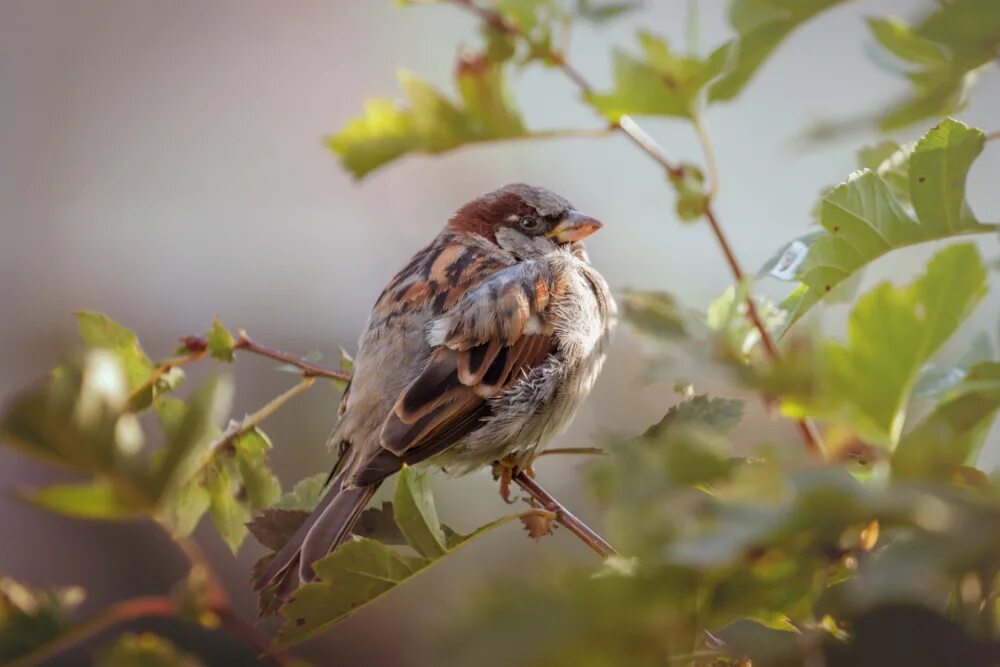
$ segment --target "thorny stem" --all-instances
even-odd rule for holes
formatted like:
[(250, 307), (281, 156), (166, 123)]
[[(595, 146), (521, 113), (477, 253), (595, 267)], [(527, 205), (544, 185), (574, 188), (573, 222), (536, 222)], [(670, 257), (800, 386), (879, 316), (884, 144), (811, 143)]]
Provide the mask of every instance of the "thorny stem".
[[(704, 150), (711, 180), (710, 189), (706, 198), (704, 213), (723, 253), (735, 282), (742, 283), (746, 275), (735, 256), (730, 243), (715, 215), (711, 204), (719, 188), (718, 169), (707, 133), (700, 119), (695, 119), (695, 129)], [(664, 169), (669, 179), (673, 181), (683, 177), (683, 169), (671, 161), (663, 148), (628, 115), (624, 115), (612, 126), (624, 133), (631, 141)], [(490, 25), (510, 35), (519, 35), (528, 38), (518, 27), (505, 19), (499, 12), (476, 5), (472, 0), (449, 0), (454, 4), (474, 13)], [(760, 318), (751, 294), (747, 293), (745, 314), (760, 334), (763, 347), (768, 357), (773, 361), (780, 358), (780, 353), (773, 339)], [(583, 75), (567, 61), (563, 53), (554, 53), (551, 57), (567, 78), (575, 84), (585, 96), (592, 93), (594, 89)], [(823, 452), (818, 433), (809, 419), (797, 421), (807, 451), (821, 461)]]
[(553, 513), (556, 521), (575, 535), (603, 558), (619, 555), (617, 551), (604, 539), (562, 505), (533, 479), (523, 471), (518, 471), (512, 479), (533, 498), (540, 503), (543, 509)]

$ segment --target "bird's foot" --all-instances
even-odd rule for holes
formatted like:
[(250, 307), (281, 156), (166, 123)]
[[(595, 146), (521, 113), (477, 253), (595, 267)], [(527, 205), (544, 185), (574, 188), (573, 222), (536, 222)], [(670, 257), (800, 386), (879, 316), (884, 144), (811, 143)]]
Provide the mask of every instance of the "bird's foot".
[(529, 476), (534, 477), (535, 473), (530, 463), (526, 466), (522, 468), (519, 464), (519, 460), (511, 455), (507, 455), (502, 459), (494, 462), (492, 471), (494, 480), (499, 480), (499, 494), (506, 504), (512, 504), (515, 502), (511, 498), (511, 483), (516, 475), (523, 470)]

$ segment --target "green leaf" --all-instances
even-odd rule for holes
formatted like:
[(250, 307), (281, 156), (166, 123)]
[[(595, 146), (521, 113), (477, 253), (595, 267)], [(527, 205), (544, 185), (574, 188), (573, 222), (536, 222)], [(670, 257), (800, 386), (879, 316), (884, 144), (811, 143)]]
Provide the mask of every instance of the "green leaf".
[(302, 480), (295, 484), (290, 492), (281, 497), (273, 506), (278, 509), (294, 509), (311, 511), (316, 506), (323, 495), (325, 484), (329, 476), (325, 473), (318, 473)]
[(183, 416), (173, 432), (169, 433), (166, 446), (155, 475), (155, 485), (161, 502), (170, 502), (173, 495), (197, 472), (203, 461), (209, 454), (209, 446), (220, 431), (218, 425), (229, 411), (232, 397), (232, 384), (223, 378), (209, 378), (193, 393), (185, 407)]
[(941, 365), (930, 365), (922, 369), (917, 385), (914, 390), (914, 398), (929, 398), (941, 396), (952, 390), (964, 380), (973, 366), (997, 359), (989, 335), (985, 332), (979, 332), (974, 339), (959, 361), (953, 364)]
[(91, 311), (81, 311), (76, 313), (81, 339), (88, 348), (105, 349), (114, 352), (121, 362), (128, 382), (129, 391), (147, 381), (154, 370), (154, 366), (142, 349), (135, 333), (103, 314)]
[(621, 296), (621, 305), (624, 318), (634, 327), (641, 332), (658, 338), (671, 339), (685, 339), (693, 333), (692, 329), (704, 328), (680, 305), (672, 294), (662, 291), (642, 291), (628, 290)]
[(70, 468), (79, 472), (134, 472), (135, 454), (143, 445), (142, 431), (134, 415), (124, 413), (128, 399), (128, 386), (120, 356), (108, 350), (93, 350), (78, 362), (59, 367), (43, 386), (14, 399), (7, 407), (0, 422), (0, 438), (27, 453)]
[(720, 60), (723, 64), (720, 77), (710, 85), (708, 96), (711, 101), (729, 100), (737, 96), (782, 40), (797, 27), (817, 14), (845, 0), (731, 0), (729, 7), (729, 21), (737, 33), (737, 38), (719, 48), (712, 56), (713, 60)]
[(704, 60), (672, 54), (664, 39), (641, 31), (639, 38), (643, 53), (639, 59), (617, 50), (614, 55), (614, 89), (609, 93), (589, 93), (585, 99), (599, 112), (615, 123), (624, 115), (659, 115), (695, 119), (700, 95), (706, 84), (718, 73), (722, 63), (720, 59)]
[(986, 292), (986, 273), (974, 244), (960, 244), (942, 250), (930, 260), (925, 273), (909, 286), (900, 289), (884, 283), (860, 298), (850, 317), (846, 344), (829, 341), (822, 356), (820, 397), (818, 403), (801, 408), (786, 399), (785, 410), (798, 416), (818, 412), (840, 412), (867, 436), (893, 447), (901, 435), (907, 404), (921, 369), (931, 356), (968, 316)]
[(144, 508), (135, 506), (120, 495), (112, 483), (105, 480), (84, 483), (52, 485), (40, 490), (21, 492), (21, 497), (49, 511), (78, 518), (116, 520), (135, 516)]
[(888, 50), (911, 67), (906, 73), (912, 88), (909, 96), (890, 106), (880, 116), (881, 127), (886, 130), (898, 129), (922, 120), (955, 113), (965, 106), (969, 90), (976, 81), (978, 70), (995, 60), (1000, 43), (1000, 6), (993, 0), (956, 0), (944, 3), (913, 27), (890, 19), (876, 19), (869, 22), (874, 36)]
[(84, 591), (78, 587), (54, 588), (37, 588), (27, 586), (7, 577), (0, 576), (0, 665), (29, 653), (40, 646), (53, 640), (65, 632), (69, 627), (66, 616), (84, 600)]
[[(780, 262), (784, 269), (779, 273), (772, 269), (769, 274), (784, 279), (794, 278), (804, 285), (782, 304), (791, 314), (789, 324), (793, 323), (833, 288), (863, 267), (892, 250), (928, 241), (996, 230), (996, 226), (978, 223), (964, 199), (966, 178), (971, 164), (984, 148), (984, 133), (949, 118), (926, 134), (914, 147), (908, 163), (909, 197), (913, 203), (916, 219), (910, 216), (885, 180), (872, 171), (861, 171), (823, 197), (819, 221), (826, 232), (811, 237), (807, 255), (797, 251), (795, 258)], [(795, 243), (802, 245), (805, 240), (801, 239), (786, 247), (784, 253), (789, 253)]]
[(504, 524), (519, 515), (510, 515), (485, 525), (466, 535), (444, 530), (439, 521), (425, 476), (405, 467), (398, 478), (394, 504), (396, 521), (412, 549), (421, 555), (408, 555), (369, 538), (357, 537), (341, 545), (333, 553), (313, 564), (318, 580), (300, 588), (280, 610), (287, 619), (275, 641), (277, 648), (286, 648), (321, 633), (351, 615), (452, 553), (469, 540)]
[(231, 333), (216, 318), (207, 336), (207, 347), (209, 352), (212, 357), (225, 362), (233, 362), (235, 358), (235, 340)]
[(641, 7), (642, 3), (636, 0), (601, 1), (595, 0), (577, 0), (574, 13), (581, 19), (597, 24), (601, 24), (619, 17), (626, 13), (633, 11)]
[(130, 633), (124, 634), (112, 645), (101, 651), (95, 663), (96, 667), (200, 667), (204, 664), (194, 656), (181, 651), (171, 642), (154, 634), (145, 632), (136, 634)]
[(177, 538), (187, 537), (192, 533), (209, 507), (210, 503), (210, 498), (203, 476), (199, 476), (182, 485), (167, 504), (160, 511), (160, 515), (169, 527), (173, 536)]
[(457, 72), (457, 84), (461, 97), (461, 103), (453, 103), (420, 79), (409, 73), (401, 72), (399, 76), (407, 104), (401, 107), (388, 100), (378, 99), (366, 101), (364, 116), (351, 121), (338, 133), (326, 139), (327, 146), (339, 157), (346, 168), (358, 178), (408, 153), (441, 153), (471, 142), (526, 136), (527, 132), (519, 113), (509, 100), (502, 69), (484, 56), (469, 56), (461, 60)]
[(251, 508), (260, 509), (271, 506), (281, 497), (281, 485), (271, 470), (267, 458), (267, 453), (272, 447), (270, 440), (261, 430), (255, 428), (240, 435), (234, 442), (236, 465)]
[(406, 537), (409, 544), (423, 557), (429, 559), (437, 558), (445, 554), (447, 550), (445, 537), (438, 519), (426, 471), (419, 472), (410, 467), (405, 467), (400, 473), (393, 502), (395, 522)]
[(1000, 362), (987, 362), (973, 367), (962, 384), (955, 388), (954, 395), (947, 397), (938, 404), (933, 412), (902, 437), (892, 459), (893, 474), (902, 477), (933, 477), (949, 480), (958, 466), (973, 463), (1000, 407)]
[(947, 53), (940, 45), (912, 31), (905, 23), (893, 18), (882, 18), (870, 17), (867, 22), (877, 40), (888, 50), (901, 59), (912, 62), (933, 65), (943, 64), (947, 58)]
[(648, 428), (642, 437), (649, 438), (666, 438), (686, 428), (694, 427), (705, 428), (724, 435), (731, 431), (742, 420), (745, 404), (744, 400), (713, 397), (703, 394), (691, 398), (671, 407), (663, 418), (656, 424)]
[(205, 474), (205, 485), (209, 498), (209, 512), (213, 522), (220, 535), (234, 554), (238, 551), (248, 533), (246, 525), (251, 520), (251, 513), (246, 504), (239, 501), (237, 496), (241, 491), (238, 480), (234, 479), (229, 467), (215, 461)]

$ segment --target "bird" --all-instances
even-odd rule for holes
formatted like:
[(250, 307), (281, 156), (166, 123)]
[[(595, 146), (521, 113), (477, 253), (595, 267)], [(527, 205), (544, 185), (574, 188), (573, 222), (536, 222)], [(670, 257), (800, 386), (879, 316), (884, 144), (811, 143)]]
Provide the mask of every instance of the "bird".
[(616, 306), (605, 279), (592, 266), (581, 241), (603, 227), (601, 222), (576, 210), (566, 199), (544, 188), (516, 182), (478, 197), (459, 208), (432, 242), (414, 255), (382, 291), (361, 334), (350, 380), (341, 399), (329, 445), (341, 454), (327, 482), (328, 491), (298, 530), (255, 579), (256, 590), (272, 587), (285, 594), (317, 578), (312, 565), (350, 537), (355, 522), (381, 483), (406, 465), (435, 464), (454, 474), (464, 474), (502, 461), (519, 470), (529, 466), (535, 455), (566, 426), (591, 389), (603, 365), (616, 319)]

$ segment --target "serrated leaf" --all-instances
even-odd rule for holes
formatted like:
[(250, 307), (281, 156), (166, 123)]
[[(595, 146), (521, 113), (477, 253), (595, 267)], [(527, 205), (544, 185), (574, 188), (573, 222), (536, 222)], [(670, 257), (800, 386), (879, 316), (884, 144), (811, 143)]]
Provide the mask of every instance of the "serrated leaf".
[(847, 410), (845, 417), (870, 438), (890, 447), (898, 443), (905, 417), (905, 410), (920, 371), (931, 356), (968, 316), (986, 291), (986, 273), (975, 246), (962, 243), (942, 250), (930, 260), (925, 273), (909, 286), (900, 289), (884, 283), (860, 298), (850, 317), (846, 344), (828, 342), (822, 355), (819, 404), (796, 406), (794, 399), (785, 401), (786, 411), (794, 415)]
[[(274, 642), (277, 648), (286, 648), (316, 635), (338, 623), (452, 553), (466, 542), (514, 519), (519, 515), (506, 516), (465, 535), (443, 530), (438, 522), (425, 478), (409, 468), (404, 468), (397, 483), (396, 506), (401, 501), (409, 507), (401, 512), (396, 508), (396, 517), (402, 516), (401, 528), (414, 550), (419, 545), (435, 557), (405, 554), (372, 539), (357, 537), (339, 546), (334, 552), (315, 563), (314, 568), (318, 580), (299, 588), (280, 611), (287, 619)], [(444, 549), (438, 552), (438, 536), (442, 536)]]
[(179, 650), (173, 643), (152, 633), (145, 632), (136, 634), (130, 633), (124, 634), (112, 645), (100, 651), (94, 667), (201, 667), (204, 663), (194, 656)]
[(661, 115), (692, 119), (696, 116), (700, 95), (706, 84), (717, 75), (722, 64), (721, 58), (705, 60), (672, 54), (665, 40), (649, 33), (641, 32), (638, 37), (644, 54), (638, 58), (619, 51), (614, 53), (614, 89), (607, 93), (590, 93), (585, 99), (599, 112), (615, 123), (624, 115)]
[(209, 513), (213, 523), (226, 544), (234, 554), (238, 551), (248, 532), (246, 525), (251, 519), (250, 509), (236, 498), (241, 491), (238, 481), (234, 479), (229, 467), (217, 462), (205, 472), (205, 485), (209, 498)]
[(251, 509), (258, 509), (269, 507), (281, 497), (281, 484), (271, 470), (267, 458), (267, 453), (272, 447), (270, 440), (260, 429), (255, 428), (241, 434), (233, 443), (237, 468), (242, 482), (242, 488), (246, 493)]
[(235, 340), (231, 333), (216, 318), (213, 322), (212, 326), (208, 333), (206, 340), (208, 351), (212, 357), (225, 362), (232, 362), (235, 358)]
[(934, 240), (995, 230), (997, 226), (978, 223), (965, 202), (965, 181), (971, 164), (983, 149), (984, 133), (949, 118), (926, 134), (913, 148), (908, 167), (909, 191), (917, 218), (911, 217), (882, 177), (870, 171), (859, 172), (824, 196), (819, 220), (826, 232), (812, 238), (805, 258), (798, 266), (793, 277), (804, 285), (782, 304), (791, 313), (790, 324), (794, 322), (838, 284), (868, 264), (894, 249)]
[(135, 516), (146, 508), (138, 507), (121, 496), (112, 483), (104, 480), (84, 483), (52, 485), (39, 490), (26, 491), (19, 494), (22, 498), (49, 511), (73, 517), (89, 519), (117, 520)]
[(709, 87), (708, 96), (711, 101), (730, 100), (738, 95), (766, 60), (786, 36), (803, 23), (819, 13), (840, 3), (845, 0), (732, 0), (729, 5), (729, 21), (737, 33), (737, 37), (717, 50), (712, 57), (722, 62), (721, 76)]
[(956, 469), (964, 464), (973, 463), (1000, 406), (1000, 362), (987, 362), (973, 367), (969, 372), (964, 383), (956, 387), (954, 396), (945, 398), (930, 414), (902, 437), (892, 459), (893, 474), (902, 477), (934, 477), (947, 480), (953, 475)]
[(446, 551), (445, 537), (439, 521), (431, 492), (427, 471), (418, 471), (410, 467), (405, 467), (400, 473), (393, 502), (395, 522), (406, 537), (410, 546), (422, 556), (428, 559), (432, 559), (442, 556)]
[(54, 588), (39, 588), (27, 586), (7, 577), (0, 577), (0, 663), (6, 663), (29, 653), (34, 649), (53, 640), (70, 628), (66, 617), (84, 600), (83, 590), (78, 587)]
[(205, 486), (203, 477), (199, 476), (182, 485), (167, 504), (161, 508), (160, 515), (169, 527), (173, 536), (177, 538), (187, 537), (192, 533), (209, 507), (210, 503), (209, 493)]
[(278, 509), (294, 509), (311, 511), (323, 496), (325, 485), (330, 476), (326, 473), (318, 473), (302, 480), (295, 484), (290, 492), (281, 497), (273, 506)]
[(966, 379), (969, 371), (973, 366), (997, 359), (989, 335), (985, 332), (979, 332), (974, 339), (959, 361), (953, 364), (941, 365), (929, 365), (922, 370), (914, 391), (914, 398), (928, 398), (939, 397), (949, 392)]
[(502, 70), (485, 56), (469, 56), (460, 61), (455, 80), (463, 101), (456, 104), (413, 75), (404, 71), (399, 76), (406, 100), (406, 106), (397, 105), (388, 100), (370, 100), (366, 102), (364, 116), (351, 121), (337, 134), (326, 139), (327, 146), (339, 157), (346, 168), (357, 178), (408, 153), (441, 153), (470, 142), (525, 136), (527, 132), (518, 112), (509, 99)]
[(76, 313), (80, 336), (87, 348), (106, 349), (114, 353), (121, 361), (128, 383), (129, 390), (134, 389), (148, 380), (154, 369), (153, 364), (142, 349), (135, 333), (103, 314), (92, 311), (81, 311)]

